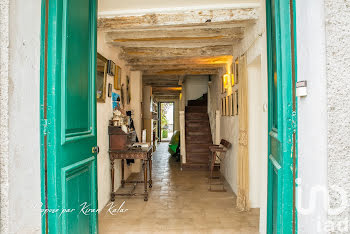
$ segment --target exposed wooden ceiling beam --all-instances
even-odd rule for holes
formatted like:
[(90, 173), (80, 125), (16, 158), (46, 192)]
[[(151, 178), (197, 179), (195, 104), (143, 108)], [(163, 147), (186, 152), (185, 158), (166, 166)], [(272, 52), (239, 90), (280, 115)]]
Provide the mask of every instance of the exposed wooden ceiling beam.
[(124, 42), (106, 42), (108, 45), (118, 47), (155, 47), (160, 48), (158, 47), (175, 48), (196, 48), (200, 47), (217, 46), (231, 46), (239, 43), (241, 39), (219, 39), (205, 40), (197, 39), (195, 40), (190, 40), (184, 41), (186, 40), (162, 41), (156, 41), (158, 42), (151, 41), (147, 41), (141, 42), (143, 41), (131, 42), (130, 41)]
[(128, 47), (123, 49), (123, 54), (122, 52), (121, 58), (125, 59), (128, 61), (133, 58), (142, 58), (144, 57), (153, 58), (182, 57), (208, 57), (208, 56), (212, 57), (219, 56), (232, 55), (233, 51), (233, 46), (209, 46), (211, 47), (191, 48), (156, 48), (148, 47), (132, 48)]
[(158, 70), (144, 71), (143, 74), (146, 75), (205, 75), (216, 74), (218, 73), (218, 69), (174, 69), (172, 70)]
[(192, 64), (168, 64), (148, 65), (131, 65), (131, 70), (134, 71), (142, 71), (161, 70), (165, 70), (184, 69), (196, 69), (203, 68), (201, 69), (212, 68), (219, 68), (225, 66), (225, 64), (196, 64), (190, 63)]
[(257, 20), (259, 14), (257, 8), (234, 8), (230, 9), (224, 9), (202, 10), (193, 10), (178, 12), (155, 13), (149, 14), (138, 15), (128, 16), (119, 16), (104, 18), (100, 17), (98, 21), (98, 27), (101, 29), (112, 29), (135, 28), (154, 27), (176, 25), (176, 26), (187, 25), (201, 25), (223, 23), (234, 23), (249, 22)]
[(198, 28), (175, 29), (151, 30), (147, 30), (134, 32), (130, 33), (130, 31), (126, 32), (121, 30), (118, 30), (106, 33), (105, 40), (108, 42), (149, 42), (172, 41), (185, 41), (202, 40), (225, 39), (239, 39), (243, 38), (244, 29), (239, 27), (240, 28), (225, 28), (221, 29), (215, 28), (204, 28), (206, 29)]
[(232, 63), (233, 56), (231, 55), (228, 55), (224, 56), (212, 56), (200, 57), (180, 58), (176, 57), (158, 58), (141, 58), (137, 57), (130, 59), (129, 58), (128, 65), (131, 66), (140, 66), (163, 65), (176, 65), (183, 64), (181, 65), (198, 64), (223, 64)]

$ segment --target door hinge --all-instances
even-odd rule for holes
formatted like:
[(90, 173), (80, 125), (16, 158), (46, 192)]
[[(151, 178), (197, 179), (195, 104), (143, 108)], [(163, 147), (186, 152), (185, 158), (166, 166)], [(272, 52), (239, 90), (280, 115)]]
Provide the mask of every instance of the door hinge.
[(44, 136), (47, 135), (48, 124), (46, 123), (48, 123), (47, 119), (43, 119), (42, 121), (43, 131)]

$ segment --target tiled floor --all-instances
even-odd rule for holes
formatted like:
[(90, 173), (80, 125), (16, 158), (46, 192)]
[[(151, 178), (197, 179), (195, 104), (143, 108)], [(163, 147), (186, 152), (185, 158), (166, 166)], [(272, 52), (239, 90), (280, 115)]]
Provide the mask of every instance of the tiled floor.
[[(121, 209), (128, 209), (124, 212), (117, 212), (112, 215), (108, 210), (112, 204), (107, 205), (104, 210), (100, 213), (99, 220), (99, 229), (101, 234), (124, 233), (258, 233), (259, 214), (258, 210), (254, 210), (244, 213), (239, 213), (235, 207), (235, 195), (229, 190), (226, 192), (208, 192), (207, 171), (180, 171), (180, 164), (171, 157), (167, 151), (168, 143), (161, 143), (153, 157), (153, 187), (151, 190), (148, 202), (144, 202), (143, 197), (117, 197), (114, 204), (116, 211), (125, 200), (125, 202)], [(142, 192), (143, 185), (139, 184), (138, 188)]]

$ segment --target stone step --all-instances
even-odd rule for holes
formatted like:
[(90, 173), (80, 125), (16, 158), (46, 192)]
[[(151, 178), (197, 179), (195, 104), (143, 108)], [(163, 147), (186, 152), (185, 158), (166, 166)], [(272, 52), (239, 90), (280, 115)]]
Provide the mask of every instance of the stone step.
[(197, 130), (199, 131), (186, 131), (186, 137), (189, 136), (196, 136), (200, 137), (204, 136), (208, 136), (210, 133), (207, 132), (209, 131), (203, 131)]
[(189, 136), (187, 135), (185, 139), (187, 143), (192, 144), (198, 144), (196, 143), (203, 144), (211, 144), (212, 142), (211, 136), (203, 137), (193, 136)]
[(207, 100), (190, 100), (189, 99), (187, 107), (188, 106), (207, 106)]
[(198, 152), (186, 152), (186, 162), (191, 163), (201, 163), (208, 164), (209, 159), (209, 151), (208, 153)]
[(207, 113), (207, 106), (186, 106), (186, 112), (184, 113)]
[(203, 124), (201, 125), (187, 125), (186, 128), (186, 132), (206, 132), (204, 133), (210, 134), (210, 126), (207, 124)]
[(186, 113), (185, 118), (187, 120), (209, 120), (208, 115), (207, 113)]
[(209, 150), (209, 146), (212, 144), (208, 143), (186, 143), (186, 148), (187, 152), (198, 153), (202, 152), (205, 153), (211, 152)]

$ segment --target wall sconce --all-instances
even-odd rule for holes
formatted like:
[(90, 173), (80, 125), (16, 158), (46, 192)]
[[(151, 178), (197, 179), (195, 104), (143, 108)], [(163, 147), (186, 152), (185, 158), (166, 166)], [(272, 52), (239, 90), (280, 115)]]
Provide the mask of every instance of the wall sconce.
[(224, 88), (227, 89), (229, 85), (229, 79), (231, 79), (231, 85), (235, 84), (234, 83), (234, 78), (233, 74), (225, 74), (223, 77)]

